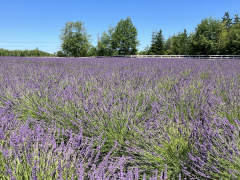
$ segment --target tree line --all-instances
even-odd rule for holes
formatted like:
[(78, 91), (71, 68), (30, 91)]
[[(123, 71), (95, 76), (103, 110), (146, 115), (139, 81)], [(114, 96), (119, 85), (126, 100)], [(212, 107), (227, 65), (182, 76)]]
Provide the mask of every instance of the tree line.
[(163, 35), (161, 30), (152, 32), (151, 44), (146, 46), (143, 51), (138, 51), (137, 47), (140, 43), (137, 37), (138, 33), (137, 29), (133, 24), (131, 18), (127, 17), (125, 20), (121, 19), (115, 27), (109, 26), (107, 31), (104, 31), (101, 35), (99, 40), (96, 46), (91, 44), (91, 35), (88, 34), (83, 22), (79, 21), (75, 22), (67, 22), (64, 28), (61, 29), (61, 35), (59, 36), (61, 40), (61, 50), (60, 50), (53, 54), (37, 50), (23, 51), (17, 50), (12, 51), (0, 49), (0, 56), (47, 56), (70, 57), (102, 56), (127, 55), (206, 55), (235, 55), (240, 54), (240, 17), (236, 13), (234, 17), (230, 17), (229, 13), (226, 11), (221, 20), (213, 18), (212, 16), (202, 19), (193, 32), (188, 33), (186, 29), (172, 36), (170, 36), (166, 39)]
[(152, 42), (150, 47), (146, 47), (140, 54), (155, 54), (178, 55), (235, 55), (240, 54), (240, 17), (236, 13), (234, 18), (231, 18), (228, 12), (225, 12), (224, 17), (223, 15), (222, 20), (218, 20), (210, 16), (209, 18), (205, 18), (199, 23), (195, 29), (195, 32), (187, 33), (186, 29), (183, 30), (183, 32), (179, 32), (173, 36), (169, 37), (164, 42), (161, 30), (157, 33), (153, 34), (152, 38)]
[(62, 56), (60, 57), (69, 56), (75, 57), (94, 56), (102, 56), (123, 55), (127, 55), (136, 54), (138, 50), (137, 47), (140, 44), (137, 38), (138, 33), (136, 27), (134, 26), (130, 17), (127, 17), (125, 20), (121, 19), (115, 27), (109, 26), (108, 31), (104, 31), (101, 36), (96, 46), (93, 46), (90, 42), (91, 35), (88, 35), (83, 23), (81, 21), (75, 22), (67, 22), (65, 26), (61, 31), (61, 35), (60, 36), (62, 44), (61, 46), (62, 50), (57, 52), (57, 56)]
[(151, 44), (146, 47), (143, 51), (138, 52), (137, 46), (140, 44), (137, 38), (138, 33), (136, 28), (133, 24), (131, 18), (127, 17), (125, 20), (121, 19), (115, 27), (109, 26), (109, 30), (103, 32), (97, 45), (95, 46), (91, 45), (90, 40), (90, 34), (89, 36), (80, 20), (78, 23), (68, 22), (62, 32), (60, 37), (62, 41), (62, 51), (57, 52), (57, 56), (68, 56), (68, 55), (76, 57), (81, 56), (101, 56), (124, 55), (132, 55), (136, 54), (143, 55), (221, 55), (219, 54), (228, 55), (235, 55), (240, 54), (240, 18), (238, 14), (235, 14), (235, 17), (230, 17), (229, 13), (226, 11), (221, 20), (213, 18), (212, 16), (202, 19), (195, 29), (195, 32), (188, 33), (186, 29), (176, 34), (165, 39), (162, 33), (162, 30), (152, 32)]
[(33, 50), (9, 50), (1, 48), (0, 51), (0, 56), (9, 56), (24, 57), (39, 57), (54, 56), (54, 54), (49, 53), (42, 51), (41, 51), (37, 48)]

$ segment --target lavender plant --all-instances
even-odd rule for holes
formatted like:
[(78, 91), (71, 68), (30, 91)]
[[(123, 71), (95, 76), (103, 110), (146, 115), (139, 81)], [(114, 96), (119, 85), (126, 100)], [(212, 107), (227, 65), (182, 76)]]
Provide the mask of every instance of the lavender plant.
[[(1, 118), (0, 124), (1, 130), (1, 136), (0, 147), (1, 151), (0, 158), (1, 179), (77, 179), (100, 178), (105, 178), (113, 176), (119, 168), (125, 164), (126, 158), (122, 157), (117, 161), (111, 160), (109, 157), (116, 146), (105, 156), (102, 162), (98, 163), (98, 159), (100, 155), (100, 149), (104, 143), (101, 139), (101, 136), (95, 139), (98, 143), (97, 149), (93, 149), (92, 146), (94, 140), (89, 138), (84, 138), (81, 131), (78, 135), (74, 135), (72, 131), (69, 130), (64, 132), (65, 135), (70, 137), (68, 142), (65, 144), (63, 140), (60, 145), (57, 144), (54, 136), (54, 132), (59, 133), (60, 129), (56, 127), (56, 124), (52, 124), (50, 127), (43, 123), (36, 125), (31, 130), (29, 127), (29, 122), (35, 119), (29, 119), (25, 124), (21, 124), (12, 113), (6, 112)], [(126, 172), (121, 172), (123, 176), (127, 176)]]
[(218, 60), (214, 61), (190, 59), (130, 59), (126, 58), (92, 59), (64, 58), (60, 59), (48, 58), (50, 59), (11, 57), (0, 57), (0, 84), (1, 88), (0, 95), (1, 116), (0, 123), (1, 151), (0, 155), (1, 159), (0, 166), (3, 174), (1, 178), (12, 179), (74, 179), (180, 179), (238, 179), (239, 175), (239, 141), (238, 123), (239, 115), (239, 62), (233, 59), (230, 64), (225, 60)]

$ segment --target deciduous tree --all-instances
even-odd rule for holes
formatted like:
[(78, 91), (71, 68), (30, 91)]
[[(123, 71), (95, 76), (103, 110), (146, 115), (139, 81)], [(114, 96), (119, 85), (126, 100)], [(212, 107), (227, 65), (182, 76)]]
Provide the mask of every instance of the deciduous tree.
[(131, 55), (136, 54), (137, 50), (137, 46), (140, 44), (137, 38), (138, 33), (136, 27), (134, 26), (130, 17), (127, 17), (125, 20), (121, 19), (116, 26), (112, 35), (112, 48), (113, 50), (117, 50), (119, 55)]
[(216, 54), (217, 50), (217, 44), (216, 46), (220, 29), (221, 24), (220, 26), (221, 21), (215, 19), (210, 16), (210, 18), (206, 18), (202, 20), (200, 24), (197, 25), (197, 28), (195, 28), (195, 34), (194, 34), (192, 46), (194, 54), (201, 55), (205, 55)]
[(117, 52), (115, 51), (114, 50), (112, 46), (112, 35), (115, 29), (114, 27), (110, 26), (109, 27), (109, 28), (107, 32), (105, 30), (102, 34), (98, 43), (98, 55), (101, 56), (109, 56), (116, 55)]
[(64, 28), (62, 29), (61, 30), (61, 35), (59, 36), (61, 39), (62, 43), (61, 47), (64, 52), (64, 54), (66, 54), (69, 56), (78, 57), (82, 57), (86, 56), (88, 51), (91, 46), (90, 39), (91, 35), (88, 35), (83, 23), (80, 21), (76, 21), (78, 22), (67, 22)]
[(227, 26), (226, 25), (227, 22), (226, 21), (222, 21), (220, 24), (220, 29), (217, 39), (216, 43), (217, 47), (218, 50), (217, 50), (216, 54), (227, 54), (229, 53), (227, 49), (227, 48), (229, 41), (229, 31)]
[(240, 53), (240, 22), (236, 24), (231, 27), (229, 34), (229, 41), (227, 47), (228, 51), (228, 55), (229, 54), (239, 55)]
[(97, 47), (96, 46), (91, 45), (87, 53), (87, 56), (97, 56), (98, 55), (97, 52), (98, 54)]

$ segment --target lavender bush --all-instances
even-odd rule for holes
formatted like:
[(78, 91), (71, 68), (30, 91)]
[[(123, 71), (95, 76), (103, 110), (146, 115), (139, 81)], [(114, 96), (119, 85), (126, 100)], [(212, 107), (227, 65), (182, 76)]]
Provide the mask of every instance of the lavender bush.
[(240, 76), (239, 61), (232, 59), (231, 61), (223, 59), (214, 60), (180, 59), (165, 59), (151, 58), (145, 59), (111, 58), (107, 59), (93, 58), (89, 59), (67, 58), (38, 58), (0, 57), (0, 83), (1, 87), (0, 96), (1, 115), (0, 124), (0, 160), (2, 179), (121, 179), (236, 179), (240, 178), (239, 155), (239, 88)]
[[(127, 158), (118, 158), (117, 161), (109, 156), (116, 147), (116, 146), (111, 149), (102, 162), (98, 163), (98, 159), (101, 155), (100, 150), (104, 142), (100, 137), (94, 139), (84, 138), (81, 131), (75, 136), (71, 130), (62, 131), (69, 139), (66, 144), (62, 139), (61, 143), (57, 143), (61, 135), (58, 133), (62, 130), (56, 126), (53, 122), (52, 126), (48, 126), (43, 122), (35, 126), (34, 129), (29, 128), (30, 121), (35, 121), (34, 119), (30, 119), (25, 123), (21, 124), (12, 113), (1, 110), (2, 115), (0, 123), (1, 131), (1, 156), (0, 154), (1, 160), (1, 179), (79, 179), (100, 179), (108, 179), (113, 176), (117, 169), (120, 169), (126, 162)], [(92, 148), (94, 140), (98, 142), (98, 145), (96, 149)], [(120, 171), (123, 177), (128, 177), (127, 173)], [(133, 171), (130, 170), (128, 173)]]

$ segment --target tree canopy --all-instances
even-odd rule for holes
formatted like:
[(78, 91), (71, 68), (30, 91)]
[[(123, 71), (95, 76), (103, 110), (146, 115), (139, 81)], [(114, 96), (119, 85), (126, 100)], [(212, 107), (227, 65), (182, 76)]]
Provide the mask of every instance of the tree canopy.
[(78, 22), (67, 22), (64, 28), (62, 29), (61, 30), (61, 35), (59, 36), (61, 39), (62, 43), (61, 47), (64, 53), (65, 54), (69, 56), (78, 57), (83, 57), (87, 55), (88, 51), (91, 46), (90, 39), (91, 35), (88, 35), (83, 23), (80, 21), (76, 21)]
[(239, 55), (240, 55), (240, 22), (238, 23), (233, 25), (230, 30), (229, 35), (229, 41), (227, 42), (226, 49), (228, 54)]
[(111, 45), (113, 50), (117, 50), (119, 55), (125, 55), (136, 54), (137, 50), (137, 46), (140, 44), (137, 38), (138, 33), (136, 27), (134, 26), (130, 17), (127, 17), (125, 20), (121, 19), (118, 23), (114, 29), (114, 31), (111, 37), (112, 39)]
[(198, 24), (196, 30), (195, 28), (195, 33), (193, 38), (192, 47), (194, 52), (199, 55), (203, 54), (205, 55), (216, 54), (216, 45), (218, 37), (219, 34), (221, 30), (219, 29), (221, 28), (220, 24), (220, 20), (217, 20), (213, 18), (210, 16), (210, 18), (206, 18), (202, 20), (200, 24)]
[(110, 26), (109, 27), (109, 28), (107, 32), (105, 30), (102, 34), (98, 43), (98, 55), (101, 56), (110, 56), (116, 54), (116, 50), (114, 50), (112, 46), (113, 46), (112, 43), (113, 42), (112, 39), (112, 35), (115, 29), (114, 27)]
[[(240, 40), (239, 36), (240, 32), (239, 27), (240, 22), (240, 18), (238, 14), (235, 14), (235, 16), (233, 19), (227, 11), (225, 13), (221, 20), (213, 18), (212, 16), (203, 19), (197, 26), (194, 32), (187, 33), (186, 29), (183, 31), (168, 37), (164, 43), (164, 50), (163, 54), (176, 55), (211, 55), (215, 54), (217, 55), (222, 54), (226, 55), (235, 54), (240, 54), (239, 50), (240, 48), (239, 43), (240, 45)], [(146, 54), (146, 51), (141, 51), (140, 54)]]
[(54, 54), (46, 53), (48, 52), (41, 51), (37, 48), (33, 50), (12, 50), (2, 49), (1, 47), (0, 52), (0, 56), (9, 56), (24, 57), (39, 57), (54, 56)]

